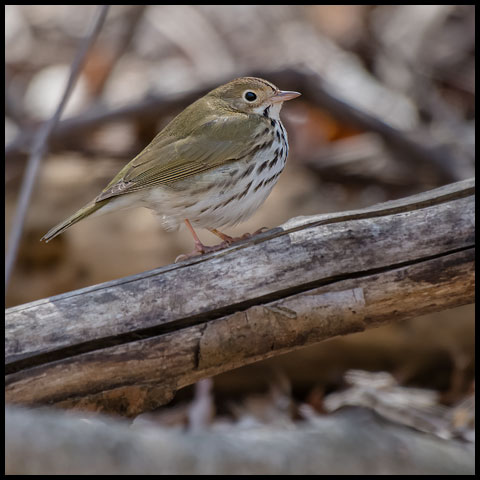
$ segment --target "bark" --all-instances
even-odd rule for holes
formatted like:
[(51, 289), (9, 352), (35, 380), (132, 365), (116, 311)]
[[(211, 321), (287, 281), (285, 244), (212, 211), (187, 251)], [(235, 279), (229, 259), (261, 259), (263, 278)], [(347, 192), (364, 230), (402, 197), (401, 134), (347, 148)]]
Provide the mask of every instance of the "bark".
[(11, 308), (6, 311), (6, 401), (31, 405), (52, 404), (134, 415), (167, 402), (178, 389), (201, 379), (338, 335), (344, 335), (394, 321), (474, 302), (474, 182), (473, 178), (410, 197), (355, 211), (293, 219), (281, 226), (220, 251), (137, 275)]

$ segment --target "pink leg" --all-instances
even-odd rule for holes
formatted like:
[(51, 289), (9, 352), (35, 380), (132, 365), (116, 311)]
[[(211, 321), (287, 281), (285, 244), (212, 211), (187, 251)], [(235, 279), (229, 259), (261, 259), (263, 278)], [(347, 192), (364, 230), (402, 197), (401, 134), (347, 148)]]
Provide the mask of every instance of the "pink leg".
[(232, 243), (234, 243), (235, 239), (221, 232), (216, 229), (209, 229), (209, 231), (217, 236), (223, 240), (226, 245), (228, 245)]
[(225, 247), (224, 243), (218, 245), (212, 246), (207, 246), (202, 243), (199, 238), (188, 219), (183, 220), (193, 237), (195, 245), (194, 251), (188, 254), (183, 254), (177, 257), (175, 261), (181, 261), (204, 253), (208, 253), (212, 252), (217, 251)]
[(199, 238), (188, 219), (185, 219), (184, 221), (187, 227), (192, 235), (194, 239), (195, 247), (195, 252), (196, 250), (199, 254), (204, 253), (205, 253), (207, 246), (203, 245)]

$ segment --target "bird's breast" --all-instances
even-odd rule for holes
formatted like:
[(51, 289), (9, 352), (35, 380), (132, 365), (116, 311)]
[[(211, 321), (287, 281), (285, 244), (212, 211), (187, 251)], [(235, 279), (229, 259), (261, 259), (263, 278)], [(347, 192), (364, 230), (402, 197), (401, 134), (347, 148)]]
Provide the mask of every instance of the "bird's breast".
[(167, 229), (177, 228), (187, 217), (194, 227), (207, 228), (218, 228), (235, 225), (249, 218), (267, 198), (284, 168), (288, 153), (288, 142), (285, 129), (279, 120), (269, 119), (268, 134), (258, 137), (248, 156), (184, 180), (173, 189), (156, 188), (151, 190), (145, 204), (158, 213)]

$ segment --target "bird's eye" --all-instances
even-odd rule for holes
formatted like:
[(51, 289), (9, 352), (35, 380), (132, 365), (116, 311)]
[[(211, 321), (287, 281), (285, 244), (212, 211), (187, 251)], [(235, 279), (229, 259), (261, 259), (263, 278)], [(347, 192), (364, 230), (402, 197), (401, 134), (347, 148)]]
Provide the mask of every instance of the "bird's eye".
[(252, 102), (256, 100), (257, 99), (257, 95), (253, 92), (251, 91), (247, 91), (244, 96), (244, 97), (248, 102)]

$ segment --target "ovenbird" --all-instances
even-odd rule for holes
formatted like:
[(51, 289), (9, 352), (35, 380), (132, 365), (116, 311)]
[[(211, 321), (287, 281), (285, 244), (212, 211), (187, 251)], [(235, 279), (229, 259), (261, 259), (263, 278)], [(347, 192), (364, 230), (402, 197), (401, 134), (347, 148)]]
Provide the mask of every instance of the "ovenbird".
[[(213, 90), (189, 106), (171, 121), (152, 141), (145, 149), (121, 170), (95, 199), (49, 231), (42, 239), (48, 241), (85, 217), (125, 207), (144, 206), (155, 211), (168, 231), (176, 229), (185, 222), (195, 241), (195, 254), (208, 252), (238, 240), (220, 232), (218, 228), (234, 225), (249, 218), (267, 198), (284, 167), (288, 153), (287, 133), (278, 116), (283, 102), (299, 96), (298, 92), (282, 91), (266, 80), (243, 76)], [(192, 227), (207, 228), (224, 241), (214, 248), (203, 245)]]

